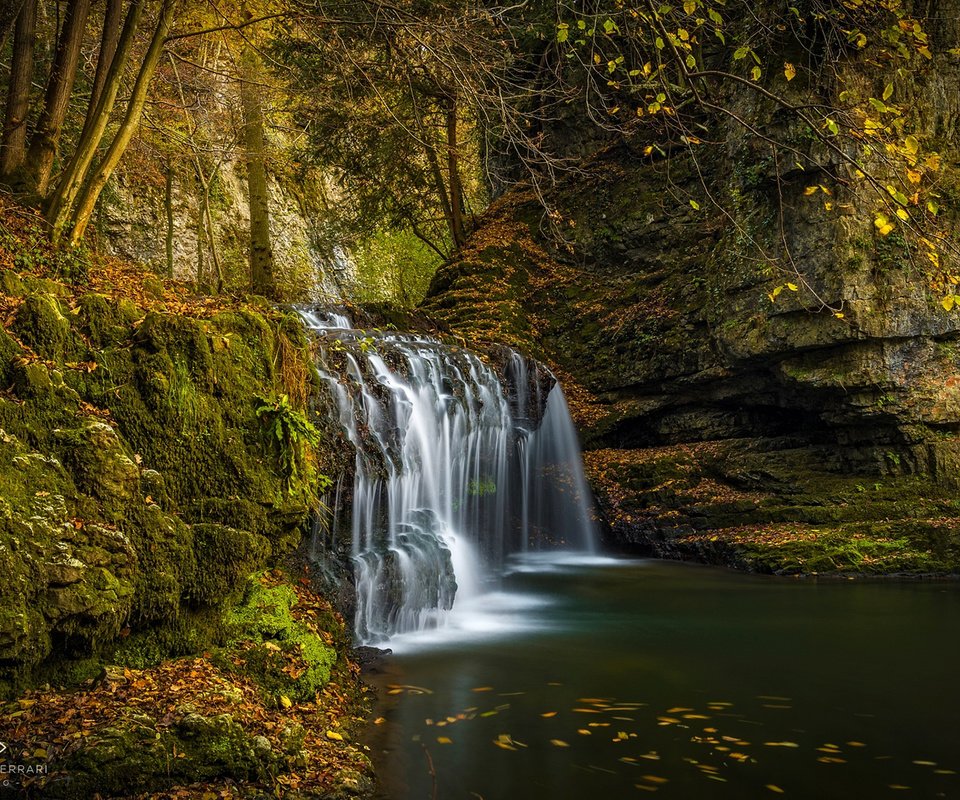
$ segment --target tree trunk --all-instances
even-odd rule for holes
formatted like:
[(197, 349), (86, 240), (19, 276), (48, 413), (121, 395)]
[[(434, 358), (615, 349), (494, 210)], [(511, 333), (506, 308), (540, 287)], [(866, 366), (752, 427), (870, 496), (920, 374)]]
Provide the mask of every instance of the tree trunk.
[(459, 170), (457, 102), (455, 98), (451, 98), (448, 102), (447, 111), (447, 142), (450, 209), (450, 225), (454, 248), (460, 248), (465, 244), (466, 238), (463, 211), (463, 198), (462, 183)]
[(123, 0), (106, 0), (106, 6), (103, 23), (100, 48), (97, 58), (97, 64), (88, 108), (87, 123), (92, 116), (91, 112), (96, 109), (111, 66), (120, 41)]
[(261, 67), (256, 52), (248, 46), (241, 57), (241, 103), (243, 115), (243, 130), (246, 159), (250, 216), (250, 267), (251, 287), (253, 292), (272, 299), (276, 293), (274, 274), (274, 259), (270, 235), (269, 197), (265, 157), (265, 124), (257, 80), (261, 74)]
[(36, 38), (37, 0), (25, 0), (16, 21), (10, 75), (3, 134), (2, 149), (0, 153), (0, 176), (8, 178), (23, 166), (26, 155), (26, 139)]
[(168, 159), (166, 164), (165, 187), (164, 203), (166, 222), (165, 251), (166, 259), (166, 275), (172, 279), (174, 272), (174, 259), (173, 255), (174, 235), (173, 190), (173, 169), (172, 160)]
[(165, 42), (173, 16), (176, 0), (163, 0), (156, 28), (136, 79), (124, 117), (110, 146), (97, 167), (85, 184), (77, 199), (70, 236), (70, 244), (75, 247), (82, 238), (101, 192), (116, 168), (133, 135), (141, 117), (151, 79), (161, 59)]
[(78, 66), (86, 23), (92, 0), (70, 0), (65, 21), (61, 32), (46, 88), (44, 104), (31, 142), (28, 161), (30, 173), (30, 188), (41, 195), (45, 195), (56, 156), (63, 125), (67, 113)]
[[(53, 242), (58, 242), (70, 221), (74, 202), (83, 185), (102, 139), (114, 107), (124, 71), (132, 50), (144, 5), (144, 0), (132, 0), (109, 67), (106, 72), (97, 105), (89, 108), (86, 120), (72, 157), (51, 196), (47, 205), (46, 216), (51, 225)], [(98, 61), (98, 74), (101, 69)]]
[(24, 4), (24, 0), (0, 0), (0, 50), (4, 47), (16, 20)]

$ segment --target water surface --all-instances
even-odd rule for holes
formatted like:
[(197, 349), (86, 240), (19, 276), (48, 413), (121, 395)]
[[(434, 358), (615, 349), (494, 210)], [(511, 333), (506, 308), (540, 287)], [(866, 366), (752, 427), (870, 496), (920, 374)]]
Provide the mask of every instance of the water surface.
[(960, 689), (960, 585), (955, 583), (817, 582), (751, 576), (710, 568), (663, 562), (568, 559), (557, 562), (519, 561), (496, 592), (459, 611), (448, 631), (397, 639), (385, 673), (377, 678), (384, 698), (370, 744), (389, 799), (621, 798), (655, 794), (667, 798), (749, 798), (785, 795), (803, 798), (960, 797)]

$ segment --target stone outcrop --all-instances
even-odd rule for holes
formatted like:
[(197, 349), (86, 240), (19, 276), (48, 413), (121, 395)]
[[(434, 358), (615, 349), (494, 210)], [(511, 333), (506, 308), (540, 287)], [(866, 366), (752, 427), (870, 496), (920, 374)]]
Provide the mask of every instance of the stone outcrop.
[[(722, 121), (710, 133), (715, 144), (699, 149), (696, 162), (681, 149), (665, 157), (646, 153), (643, 137), (612, 143), (589, 158), (548, 197), (560, 229), (546, 236), (543, 207), (517, 190), (495, 203), (459, 258), (439, 270), (422, 309), (451, 333), (473, 342), (505, 341), (548, 361), (566, 383), (585, 441), (595, 487), (618, 542), (641, 544), (661, 554), (685, 555), (682, 537), (734, 527), (803, 522), (800, 507), (842, 505), (847, 526), (884, 518), (881, 507), (899, 520), (923, 513), (945, 519), (936, 529), (958, 535), (950, 491), (960, 480), (960, 316), (941, 307), (917, 259), (923, 256), (898, 232), (882, 237), (873, 224), (875, 199), (834, 185), (831, 208), (805, 190), (812, 183), (827, 182), (837, 166), (802, 129), (778, 132), (824, 166), (818, 177), (771, 157), (769, 145)], [(960, 183), (952, 158), (958, 106), (956, 58), (945, 53), (957, 36), (945, 23), (935, 32), (942, 55), (898, 89), (920, 106), (924, 146), (942, 151), (942, 223), (951, 228), (957, 210), (949, 203)], [(705, 443), (725, 443), (722, 458), (681, 457), (660, 475), (636, 468), (648, 447), (661, 467), (676, 447)], [(927, 564), (892, 564), (878, 571), (944, 572), (958, 569), (955, 550)], [(774, 110), (734, 92), (728, 103), (748, 109), (751, 119), (782, 125)], [(876, 485), (898, 488), (904, 502), (896, 510), (863, 496)], [(794, 266), (774, 270), (759, 251), (775, 249), (785, 239)], [(775, 502), (742, 495), (724, 514), (702, 513), (704, 505), (722, 506), (724, 492), (776, 495)], [(796, 284), (771, 301), (774, 287)], [(812, 515), (829, 527), (840, 521)], [(858, 571), (845, 562), (835, 569)]]
[(0, 689), (7, 693), (85, 661), (92, 667), (100, 659), (139, 664), (195, 650), (222, 637), (224, 610), (240, 597), (246, 577), (293, 550), (314, 507), (313, 471), (290, 482), (264, 444), (257, 397), (293, 390), (309, 394), (312, 364), (298, 320), (237, 309), (201, 320), (157, 311), (143, 312), (130, 301), (118, 303), (102, 295), (66, 296), (57, 284), (8, 272), (4, 281), (12, 334), (0, 333), (0, 514)]

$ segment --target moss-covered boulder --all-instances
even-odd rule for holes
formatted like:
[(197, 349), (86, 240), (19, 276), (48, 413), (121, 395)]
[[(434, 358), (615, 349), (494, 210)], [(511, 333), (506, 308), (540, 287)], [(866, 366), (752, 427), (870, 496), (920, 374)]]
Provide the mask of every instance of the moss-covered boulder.
[(294, 616), (292, 612), (298, 601), (296, 592), (288, 585), (260, 577), (249, 582), (242, 603), (226, 618), (231, 634), (238, 643), (223, 663), (229, 669), (236, 669), (256, 682), (270, 700), (285, 704), (308, 701), (330, 680), (331, 670), (337, 658), (330, 635), (316, 625), (324, 620), (315, 618), (309, 623)]
[(61, 772), (44, 785), (44, 796), (66, 800), (79, 800), (96, 796), (116, 796), (156, 790), (181, 783), (195, 783), (215, 778), (229, 777), (238, 780), (256, 780), (268, 777), (280, 764), (280, 757), (263, 736), (251, 736), (229, 713), (206, 717), (197, 713), (186, 713), (171, 725), (159, 726), (156, 719), (144, 713), (136, 713), (98, 731), (95, 738), (57, 766)]

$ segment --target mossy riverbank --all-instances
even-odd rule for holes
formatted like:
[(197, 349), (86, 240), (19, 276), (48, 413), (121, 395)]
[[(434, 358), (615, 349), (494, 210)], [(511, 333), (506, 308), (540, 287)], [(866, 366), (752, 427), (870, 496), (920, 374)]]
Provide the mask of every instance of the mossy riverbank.
[[(344, 622), (316, 592), (297, 555), (301, 539), (318, 507), (319, 476), (337, 469), (336, 454), (322, 444), (327, 411), (300, 320), (260, 300), (193, 297), (185, 287), (108, 258), (56, 254), (34, 232), (25, 212), (4, 207), (0, 268), (0, 694), (7, 703), (0, 715), (0, 739), (10, 746), (4, 762), (20, 770), (3, 792), (55, 797), (132, 796), (358, 796), (370, 792), (371, 772), (363, 752), (348, 742), (365, 705)], [(321, 429), (321, 442), (267, 441), (266, 433), (288, 430), (278, 414), (312, 422)]]

